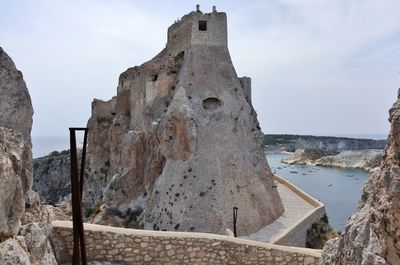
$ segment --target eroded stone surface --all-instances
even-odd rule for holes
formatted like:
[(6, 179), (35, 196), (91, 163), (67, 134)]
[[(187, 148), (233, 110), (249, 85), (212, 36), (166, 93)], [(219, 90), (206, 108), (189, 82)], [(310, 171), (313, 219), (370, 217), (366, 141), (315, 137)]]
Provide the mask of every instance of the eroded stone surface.
[[(69, 149), (61, 152), (55, 152), (43, 157), (33, 159), (33, 181), (32, 190), (36, 191), (40, 196), (42, 203), (45, 203), (53, 205), (59, 205), (64, 203), (69, 198), (71, 191), (70, 162), (70, 156)], [(81, 150), (78, 148), (78, 161), (81, 161)]]
[(0, 243), (0, 265), (58, 265), (48, 238), (51, 230), (50, 222), (61, 217), (60, 209), (56, 210), (50, 206), (41, 205), (38, 194), (31, 190), (32, 182), (32, 159), (30, 134), (32, 123), (32, 107), (29, 94), (20, 72), (16, 69), (14, 64), (0, 47), (0, 92), (1, 96), (0, 107)]
[(32, 167), (31, 142), (30, 135), (33, 111), (29, 94), (22, 76), (21, 72), (17, 70), (12, 60), (0, 46), (0, 93), (1, 97), (0, 106), (0, 238), (11, 236), (17, 233), (20, 225), (20, 221), (25, 209), (25, 203), (31, 203)]
[(381, 166), (372, 172), (365, 184), (360, 203), (358, 208), (349, 221), (346, 228), (344, 235), (338, 239), (328, 241), (324, 248), (323, 255), (324, 264), (357, 264), (368, 265), (391, 264), (391, 265), (400, 264), (400, 245), (399, 241), (400, 237), (400, 98), (389, 111), (390, 115), (389, 120), (391, 124), (390, 134)]
[[(272, 189), (272, 176), (262, 148), (263, 136), (250, 100), (251, 90), (249, 78), (238, 78), (232, 64), (227, 46), (227, 33), (226, 14), (217, 12), (206, 14), (193, 11), (168, 29), (168, 42), (166, 48), (156, 57), (140, 66), (129, 69), (120, 76), (117, 96), (107, 102), (96, 100), (92, 103), (92, 116), (89, 121), (89, 165), (84, 195), (87, 216), (91, 215), (96, 222), (129, 227), (143, 227), (147, 229), (213, 232), (223, 234), (226, 228), (232, 228), (232, 208), (236, 205), (239, 209), (238, 231), (242, 234), (254, 232), (282, 215), (283, 209), (278, 192)], [(199, 30), (199, 20), (207, 22), (207, 31)]]
[(17, 239), (9, 239), (4, 242), (0, 244), (0, 264), (7, 265), (31, 265), (31, 263), (29, 259), (29, 257), (26, 252), (26, 246), (22, 247), (18, 241)]

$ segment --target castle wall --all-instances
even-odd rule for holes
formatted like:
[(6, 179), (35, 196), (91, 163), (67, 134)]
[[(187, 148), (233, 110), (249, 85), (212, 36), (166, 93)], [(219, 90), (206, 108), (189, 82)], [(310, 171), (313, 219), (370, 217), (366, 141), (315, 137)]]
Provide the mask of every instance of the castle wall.
[(250, 105), (252, 104), (251, 95), (251, 78), (249, 77), (243, 77), (239, 78), (239, 79), (242, 86), (243, 90), (246, 100)]
[(116, 96), (114, 98), (108, 101), (104, 101), (95, 99), (92, 103), (92, 112), (95, 116), (97, 118), (97, 122), (100, 123), (111, 123), (114, 117), (115, 112), (114, 112), (116, 100)]
[[(218, 46), (227, 47), (227, 18), (225, 13), (221, 12), (218, 13), (214, 12), (215, 13), (202, 14), (198, 15), (197, 19), (192, 25), (192, 32), (191, 45), (194, 46), (199, 45), (214, 46)], [(199, 30), (199, 25), (198, 21), (207, 21), (207, 30), (203, 31)]]
[(186, 51), (189, 47), (190, 43), (190, 40), (192, 36), (192, 22), (190, 18), (191, 14), (188, 15), (184, 17), (183, 17), (181, 21), (176, 23), (169, 28), (168, 31), (168, 39), (167, 46), (168, 54), (169, 54), (173, 57), (175, 56), (182, 51)]

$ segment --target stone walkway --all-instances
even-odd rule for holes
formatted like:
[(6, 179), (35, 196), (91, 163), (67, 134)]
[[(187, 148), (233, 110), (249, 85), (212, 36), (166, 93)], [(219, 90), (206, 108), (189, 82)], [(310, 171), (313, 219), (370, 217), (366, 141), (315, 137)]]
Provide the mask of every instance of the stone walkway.
[(278, 185), (278, 189), (285, 211), (281, 217), (271, 224), (263, 228), (257, 232), (253, 234), (243, 237), (243, 238), (261, 242), (270, 243), (274, 242), (283, 232), (293, 225), (298, 221), (309, 214), (316, 208), (310, 204), (283, 184), (279, 183), (275, 183)]

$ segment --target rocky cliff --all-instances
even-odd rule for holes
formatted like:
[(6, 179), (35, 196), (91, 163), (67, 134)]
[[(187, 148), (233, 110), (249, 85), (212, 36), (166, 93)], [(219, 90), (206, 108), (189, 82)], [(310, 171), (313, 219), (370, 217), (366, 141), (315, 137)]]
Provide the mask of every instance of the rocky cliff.
[[(55, 151), (44, 157), (37, 158), (33, 159), (33, 181), (32, 190), (38, 193), (41, 199), (42, 203), (46, 203), (52, 205), (59, 205), (68, 200), (71, 190), (70, 183), (71, 185), (70, 170), (70, 155), (69, 150), (65, 150), (60, 152)], [(81, 153), (78, 149), (78, 162), (81, 158)]]
[(0, 106), (0, 238), (15, 235), (18, 231), (21, 223), (20, 222), (25, 210), (25, 204), (30, 202), (31, 195), (32, 175), (32, 160), (30, 130), (31, 132), (33, 110), (29, 94), (21, 72), (16, 69), (15, 65), (9, 56), (0, 48), (0, 93), (1, 97)]
[(356, 264), (369, 265), (392, 264), (390, 265), (400, 264), (400, 156), (400, 97), (390, 110), (390, 116), (389, 120), (391, 124), (390, 134), (381, 166), (372, 172), (367, 181), (364, 187), (360, 203), (358, 208), (349, 221), (342, 237), (328, 241), (323, 250), (323, 256), (324, 264)]
[(298, 149), (309, 149), (329, 151), (338, 152), (345, 150), (382, 149), (384, 149), (387, 140), (360, 139), (354, 138), (341, 137), (323, 136), (301, 135), (272, 134), (269, 134), (264, 136), (264, 143), (266, 151), (286, 151), (293, 152)]
[(226, 14), (215, 11), (211, 13), (191, 12), (168, 29), (168, 40), (166, 48), (154, 58), (140, 66), (130, 68), (120, 76), (116, 97), (108, 101), (95, 100), (92, 104), (92, 115), (89, 121), (88, 160), (89, 165), (84, 195), (87, 216), (96, 222), (124, 226), (160, 230), (199, 231), (223, 234), (226, 228), (232, 228), (232, 207), (239, 207), (238, 231), (242, 234), (254, 232), (279, 217), (283, 211), (279, 195), (272, 187), (272, 176), (263, 151), (263, 136), (250, 100), (250, 77), (238, 78), (232, 64), (227, 46), (227, 33)]
[(339, 153), (331, 151), (327, 151), (315, 149), (297, 149), (292, 155), (288, 157), (283, 159), (282, 162), (289, 164), (300, 164), (318, 166), (325, 166), (347, 168), (358, 168), (370, 171), (371, 170), (379, 166), (382, 160), (383, 155), (383, 151), (379, 150), (352, 150), (342, 151)]
[(37, 194), (31, 190), (32, 182), (32, 166), (31, 139), (30, 135), (33, 111), (30, 97), (21, 73), (16, 68), (10, 57), (0, 47), (0, 92), (1, 96), (0, 107), (0, 265), (54, 265), (58, 264), (55, 258), (49, 239), (51, 228), (49, 222), (56, 219), (63, 220), (68, 219), (63, 210), (49, 206), (41, 205)]

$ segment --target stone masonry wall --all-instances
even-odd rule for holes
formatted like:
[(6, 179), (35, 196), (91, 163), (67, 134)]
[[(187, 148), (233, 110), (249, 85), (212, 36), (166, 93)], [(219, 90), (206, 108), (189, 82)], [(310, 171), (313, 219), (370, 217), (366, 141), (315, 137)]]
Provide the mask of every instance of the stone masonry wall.
[[(117, 262), (121, 264), (152, 264), (156, 265), (199, 264), (209, 265), (214, 264), (236, 264), (247, 265), (258, 264), (295, 265), (305, 264), (316, 265), (320, 263), (320, 251), (315, 250), (280, 246), (218, 235), (202, 233), (170, 232), (165, 232), (108, 227), (99, 225), (85, 224), (85, 232), (88, 261), (100, 261)], [(72, 261), (72, 222), (57, 221), (52, 223), (54, 229), (52, 238), (58, 260), (61, 264)]]

